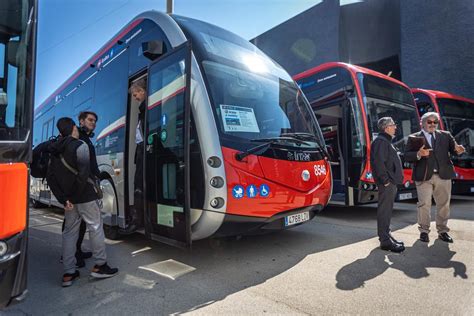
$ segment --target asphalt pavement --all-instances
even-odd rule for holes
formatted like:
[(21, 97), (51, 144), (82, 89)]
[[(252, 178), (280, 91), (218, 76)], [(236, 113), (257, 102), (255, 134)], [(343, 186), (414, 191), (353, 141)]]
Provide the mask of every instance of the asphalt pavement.
[[(97, 281), (88, 276), (93, 263), (89, 258), (86, 268), (80, 269), (81, 278), (69, 288), (61, 288), (62, 266), (60, 262), (62, 211), (57, 209), (31, 209), (30, 216), (29, 269), (28, 296), (25, 301), (0, 312), (6, 315), (132, 315), (162, 315), (186, 313), (208, 315), (269, 314), (408, 314), (427, 315), (431, 314), (474, 315), (474, 309), (474, 221), (474, 197), (456, 198), (452, 200), (450, 226), (454, 244), (448, 244), (437, 239), (433, 221), (429, 244), (420, 242), (416, 222), (416, 206), (414, 202), (396, 203), (392, 221), (392, 230), (395, 237), (405, 242), (406, 252), (395, 254), (380, 250), (376, 234), (376, 205), (354, 208), (328, 207), (312, 221), (289, 230), (260, 236), (249, 236), (238, 239), (210, 239), (194, 242), (191, 252), (145, 239), (142, 235), (136, 234), (119, 241), (107, 241), (108, 263), (121, 271), (113, 278)], [(87, 239), (83, 247), (90, 247)]]

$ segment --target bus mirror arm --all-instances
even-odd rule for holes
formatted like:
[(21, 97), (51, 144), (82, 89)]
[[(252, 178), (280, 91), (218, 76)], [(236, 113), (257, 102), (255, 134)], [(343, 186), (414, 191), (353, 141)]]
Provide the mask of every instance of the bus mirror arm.
[(326, 145), (326, 151), (330, 162), (332, 163), (334, 162), (338, 162), (335, 158), (335, 154), (333, 149), (331, 145)]
[(354, 86), (352, 85), (346, 85), (344, 88), (344, 90), (347, 96), (353, 96), (354, 92)]

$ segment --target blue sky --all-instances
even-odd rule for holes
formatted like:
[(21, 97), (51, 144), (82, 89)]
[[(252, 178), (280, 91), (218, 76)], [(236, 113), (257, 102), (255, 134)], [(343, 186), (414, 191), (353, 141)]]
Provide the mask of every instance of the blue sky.
[[(125, 25), (137, 15), (148, 10), (166, 11), (166, 0), (39, 0), (39, 10), (35, 107), (39, 105), (65, 81), (90, 57)], [(174, 13), (209, 22), (229, 30), (248, 40), (285, 21), (295, 15), (321, 2), (321, 0), (174, 0)]]

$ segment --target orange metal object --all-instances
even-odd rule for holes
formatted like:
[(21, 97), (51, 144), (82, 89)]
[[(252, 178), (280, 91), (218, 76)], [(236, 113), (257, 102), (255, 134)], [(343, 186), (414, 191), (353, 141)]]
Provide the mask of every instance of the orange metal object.
[(27, 193), (28, 171), (27, 165), (23, 163), (8, 163), (6, 164), (0, 164), (0, 239), (9, 237), (24, 230), (26, 226), (27, 212)]

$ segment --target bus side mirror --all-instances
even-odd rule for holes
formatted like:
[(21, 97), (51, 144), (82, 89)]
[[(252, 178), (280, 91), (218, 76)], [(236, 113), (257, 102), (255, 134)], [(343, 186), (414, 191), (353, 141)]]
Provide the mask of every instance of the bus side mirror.
[(164, 45), (163, 41), (159, 40), (151, 40), (153, 41), (144, 42), (142, 43), (142, 47), (143, 55), (147, 58), (153, 61), (154, 60), (164, 54)]
[(6, 48), (7, 52), (7, 63), (15, 67), (18, 67), (17, 58), (17, 54), (20, 42), (18, 41), (9, 41)]

